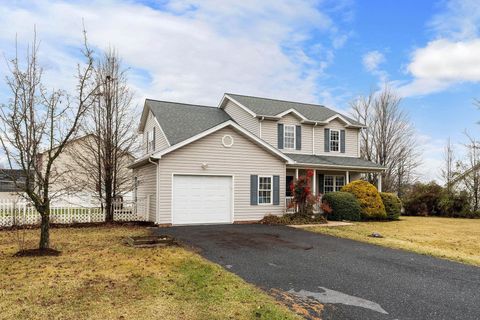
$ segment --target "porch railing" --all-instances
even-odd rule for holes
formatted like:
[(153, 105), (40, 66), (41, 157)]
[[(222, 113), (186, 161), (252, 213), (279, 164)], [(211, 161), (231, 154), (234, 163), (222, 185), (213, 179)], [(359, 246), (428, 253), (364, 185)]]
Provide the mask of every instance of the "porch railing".
[[(295, 213), (295, 207), (291, 205), (293, 201), (293, 197), (291, 196), (286, 196), (285, 199), (285, 207), (286, 213)], [(321, 195), (319, 203), (314, 206), (314, 213), (322, 213), (321, 206), (320, 208), (321, 199)]]

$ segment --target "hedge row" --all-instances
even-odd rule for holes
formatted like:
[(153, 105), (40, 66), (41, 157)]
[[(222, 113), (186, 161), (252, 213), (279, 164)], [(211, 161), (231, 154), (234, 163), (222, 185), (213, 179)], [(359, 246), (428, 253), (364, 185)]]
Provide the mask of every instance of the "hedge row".
[(389, 193), (379, 193), (375, 186), (365, 181), (357, 180), (345, 185), (340, 192), (335, 192), (324, 194), (322, 201), (322, 208), (326, 215), (328, 220), (348, 220), (352, 221), (367, 220), (396, 220), (399, 218), (402, 206), (400, 199), (395, 194)]

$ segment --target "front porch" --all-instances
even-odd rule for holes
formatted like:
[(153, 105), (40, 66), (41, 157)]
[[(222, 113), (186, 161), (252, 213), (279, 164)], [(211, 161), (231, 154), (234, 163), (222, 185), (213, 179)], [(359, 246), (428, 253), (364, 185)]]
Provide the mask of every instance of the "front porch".
[[(326, 168), (311, 166), (287, 166), (286, 173), (285, 204), (286, 212), (291, 213), (295, 211), (290, 205), (292, 201), (293, 197), (290, 186), (300, 177), (306, 175), (308, 169), (313, 171), (313, 175), (310, 181), (310, 185), (313, 195), (321, 197), (326, 193), (340, 191), (342, 187), (352, 181), (361, 179), (366, 174), (376, 174), (377, 178), (377, 188), (381, 193), (382, 189), (382, 170), (371, 170), (356, 168), (341, 169), (331, 168)], [(318, 206), (315, 211), (320, 213), (320, 209)]]

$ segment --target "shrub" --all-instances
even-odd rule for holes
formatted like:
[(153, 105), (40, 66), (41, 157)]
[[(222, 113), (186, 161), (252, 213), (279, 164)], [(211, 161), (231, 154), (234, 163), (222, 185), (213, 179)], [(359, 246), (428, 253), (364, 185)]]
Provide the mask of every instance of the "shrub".
[(398, 220), (400, 216), (401, 212), (402, 205), (401, 201), (398, 196), (393, 193), (389, 193), (381, 192), (380, 194), (383, 204), (384, 204), (387, 216), (387, 219), (392, 220)]
[(375, 186), (371, 184), (366, 181), (360, 180), (356, 180), (342, 187), (341, 191), (346, 192), (352, 193), (356, 198), (360, 204), (361, 210), (362, 219), (368, 220), (371, 219), (386, 219), (387, 217), (384, 205), (381, 198), (379, 193)]
[(299, 214), (309, 216), (313, 214), (314, 208), (319, 201), (319, 197), (312, 194), (311, 189), (311, 179), (314, 173), (312, 169), (308, 169), (305, 175), (300, 177), (294, 182), (290, 186), (291, 191), (293, 195), (293, 199), (290, 206), (297, 208)]
[(436, 215), (440, 215), (442, 211), (441, 208), (440, 201), (444, 193), (444, 189), (440, 186), (434, 182), (432, 182), (427, 184), (423, 183), (417, 183), (412, 186), (408, 193), (404, 196), (403, 200), (405, 212), (404, 215), (423, 216)]
[(469, 214), (469, 201), (468, 194), (464, 191), (458, 193), (454, 193), (444, 192), (442, 196), (440, 197), (439, 202), (439, 215), (451, 217), (467, 217)]
[(361, 208), (359, 203), (353, 194), (346, 192), (331, 192), (324, 195), (322, 201), (322, 208), (327, 217), (328, 220), (342, 220), (359, 221), (361, 218)]

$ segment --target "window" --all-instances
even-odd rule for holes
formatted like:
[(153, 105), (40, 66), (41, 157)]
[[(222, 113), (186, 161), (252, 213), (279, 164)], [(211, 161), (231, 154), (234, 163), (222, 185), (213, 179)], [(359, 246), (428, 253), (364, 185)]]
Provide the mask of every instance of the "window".
[(258, 204), (272, 204), (272, 177), (270, 176), (259, 176), (258, 179)]
[(341, 189), (345, 184), (345, 176), (341, 176), (325, 175), (324, 180), (324, 193), (326, 193), (336, 191), (340, 191)]
[(154, 131), (148, 131), (147, 134), (147, 152), (150, 152), (155, 150), (154, 139)]
[(338, 152), (339, 151), (340, 139), (340, 132), (337, 130), (330, 130), (330, 151), (334, 152)]
[(285, 125), (284, 128), (284, 148), (287, 149), (295, 149), (295, 133), (296, 129), (295, 125)]
[(341, 189), (345, 184), (345, 177), (343, 176), (336, 176), (335, 179), (335, 191), (340, 191)]
[(327, 174), (324, 178), (324, 192), (326, 193), (335, 191), (334, 190), (335, 185), (334, 180), (334, 176), (327, 176)]

